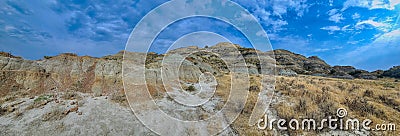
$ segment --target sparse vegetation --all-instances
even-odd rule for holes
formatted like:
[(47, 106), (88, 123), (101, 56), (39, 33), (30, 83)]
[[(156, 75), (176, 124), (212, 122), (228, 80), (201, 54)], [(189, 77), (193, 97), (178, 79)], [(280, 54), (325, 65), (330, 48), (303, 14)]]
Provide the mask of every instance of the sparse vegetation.
[(32, 104), (27, 107), (28, 110), (31, 109), (40, 107), (45, 105), (52, 100), (52, 98), (51, 100), (52, 95), (42, 95), (38, 97), (37, 97)]
[[(280, 76), (276, 78), (275, 90), (277, 97), (269, 107), (276, 118), (287, 119), (312, 118), (318, 120), (331, 116), (335, 116), (337, 108), (345, 108), (348, 112), (348, 118), (371, 119), (374, 124), (385, 122), (400, 124), (400, 110), (400, 86), (397, 79), (385, 77), (374, 80), (363, 80), (369, 78), (368, 71), (344, 72), (349, 70), (337, 71), (329, 71), (330, 66), (316, 57), (305, 58), (297, 54), (293, 54), (288, 51), (279, 50), (277, 57), (278, 65), (286, 67), (293, 73), (325, 76), (333, 77), (335, 73), (343, 78), (350, 76), (353, 80), (300, 75), (293, 77)], [(120, 63), (110, 63), (122, 60), (122, 54), (106, 56), (100, 60), (88, 57), (71, 57), (77, 54), (62, 54), (63, 61), (74, 62), (80, 61), (78, 70), (69, 66), (62, 70), (49, 70), (45, 68), (37, 68), (41, 71), (29, 73), (25, 71), (18, 74), (2, 72), (2, 79), (7, 79), (0, 88), (7, 91), (0, 92), (1, 99), (0, 104), (6, 103), (6, 107), (0, 107), (0, 115), (8, 114), (17, 117), (21, 117), (25, 111), (34, 108), (42, 107), (53, 100), (57, 101), (46, 106), (45, 110), (51, 109), (54, 104), (58, 106), (63, 105), (73, 106), (65, 109), (58, 107), (42, 116), (43, 121), (50, 121), (59, 120), (70, 114), (75, 112), (82, 115), (78, 108), (84, 109), (84, 101), (79, 100), (85, 96), (80, 93), (89, 93), (94, 90), (94, 96), (101, 96), (114, 102), (127, 106), (126, 97), (122, 89), (121, 72), (108, 66), (120, 65)], [(213, 110), (219, 111), (224, 107), (230, 94), (232, 77), (226, 63), (220, 56), (204, 51), (199, 51), (186, 57), (186, 60), (191, 62), (199, 68), (201, 72), (211, 72), (218, 82), (215, 94), (222, 101), (214, 105)], [(246, 105), (238, 119), (230, 126), (241, 135), (274, 135), (270, 130), (259, 130), (253, 126), (248, 126), (248, 122), (258, 98), (259, 92), (264, 89), (260, 83), (261, 77), (256, 75), (250, 75), (249, 93), (247, 98)], [(172, 88), (167, 85), (162, 85), (156, 79), (156, 83), (148, 81), (146, 85), (139, 85), (134, 87), (146, 87), (154, 99), (168, 98), (166, 100), (175, 101), (169, 96), (165, 96), (166, 88)], [(257, 51), (247, 48), (237, 48), (245, 56), (245, 61), (250, 64), (248, 68), (260, 68), (260, 60), (253, 57)], [(145, 63), (147, 68), (158, 68), (164, 55), (155, 53), (149, 53)], [(38, 96), (29, 100), (32, 104), (23, 110), (18, 106), (10, 106), (9, 103), (23, 97), (21, 96)], [(327, 131), (305, 132), (288, 130), (290, 131), (279, 131), (280, 134), (297, 135), (312, 135)], [(196, 91), (196, 87), (187, 83), (182, 83), (184, 90), (191, 92)], [(61, 98), (44, 94), (50, 91), (60, 91)], [(199, 114), (200, 119), (210, 118), (208, 114)], [(55, 60), (60, 56), (46, 56), (43, 58)], [(53, 69), (60, 69), (65, 66), (62, 65)], [(105, 71), (96, 72), (97, 68)], [(342, 67), (344, 69), (356, 69), (352, 67), (348, 68)], [(35, 86), (24, 86), (29, 83)], [(28, 82), (31, 78), (35, 81)], [(11, 54), (5, 54), (8, 58)], [(89, 100), (87, 105), (92, 104)], [(73, 58), (72, 61), (66, 58)], [(31, 77), (25, 79), (21, 77)], [(27, 94), (22, 95), (22, 91)], [(45, 74), (55, 72), (54, 74)]]
[(119, 91), (121, 92), (116, 92), (110, 95), (110, 99), (115, 102), (121, 104), (125, 105), (126, 106), (128, 105), (126, 96), (125, 95), (123, 91)]
[(50, 96), (46, 95), (42, 95), (40, 96), (33, 101), (36, 103), (43, 101), (47, 101), (48, 100)]
[[(400, 103), (398, 100), (400, 100), (399, 89), (398, 91), (399, 85), (396, 85), (387, 80), (370, 81), (366, 80), (354, 80), (338, 79), (318, 77), (308, 76), (301, 76), (296, 78), (292, 77), (284, 77), (278, 78), (276, 90), (285, 96), (288, 96), (284, 102), (279, 103), (274, 106), (277, 111), (279, 117), (286, 119), (298, 118), (299, 116), (320, 119), (335, 115), (337, 108), (345, 108), (349, 113), (349, 118), (357, 118), (361, 119), (368, 118), (373, 120), (373, 123), (392, 122), (400, 123), (400, 120), (392, 117), (400, 116), (400, 112), (396, 108)], [(289, 132), (291, 134), (297, 134), (300, 132)], [(311, 82), (316, 79), (320, 82)], [(382, 87), (375, 84), (382, 84)]]
[(196, 91), (196, 88), (192, 85), (188, 86), (188, 88), (186, 90), (191, 92)]
[(18, 109), (15, 113), (15, 114), (14, 118), (18, 118), (22, 116), (23, 114), (23, 112), (19, 110)]
[(4, 115), (7, 111), (5, 108), (4, 109), (0, 103), (0, 116)]
[(50, 59), (54, 57), (51, 56), (44, 56), (44, 59)]

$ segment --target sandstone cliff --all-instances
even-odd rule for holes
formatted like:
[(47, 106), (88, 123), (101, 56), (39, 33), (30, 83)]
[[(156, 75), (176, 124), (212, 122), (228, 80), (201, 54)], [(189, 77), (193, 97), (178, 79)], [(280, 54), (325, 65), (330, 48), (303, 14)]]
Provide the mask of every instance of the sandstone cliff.
[[(118, 92), (123, 92), (122, 79), (122, 67), (123, 51), (116, 54), (98, 58), (87, 56), (80, 56), (70, 53), (61, 54), (56, 56), (45, 56), (44, 59), (34, 61), (21, 58), (4, 52), (0, 54), (0, 96), (4, 96), (12, 92), (23, 91), (35, 94), (57, 90), (67, 91), (77, 91), (87, 93), (94, 93), (94, 95), (107, 95)], [(170, 54), (178, 54), (186, 57), (178, 77), (186, 81), (196, 82), (202, 72), (209, 72), (215, 75), (221, 75), (230, 72), (226, 64), (227, 60), (234, 62), (241, 54), (246, 61), (246, 66), (240, 67), (243, 71), (247, 71), (251, 74), (256, 74), (270, 72), (274, 69), (269, 69), (265, 70), (264, 68), (272, 68), (276, 61), (277, 74), (290, 76), (294, 76), (298, 74), (312, 75), (351, 79), (355, 78), (374, 79), (384, 76), (398, 78), (399, 68), (395, 67), (387, 71), (368, 72), (369, 71), (360, 70), (350, 66), (336, 66), (332, 67), (316, 56), (308, 57), (285, 50), (275, 50), (272, 52), (262, 52), (257, 50), (241, 47), (238, 45), (227, 43), (221, 43), (204, 49), (194, 46), (181, 48), (170, 51)], [(165, 55), (153, 53), (147, 54), (146, 66), (148, 69), (145, 74), (149, 84), (156, 84), (161, 78), (161, 76), (159, 68)], [(240, 54), (234, 54), (234, 49), (232, 45), (238, 49)], [(266, 63), (259, 63), (260, 59), (269, 61)], [(140, 53), (134, 53), (128, 52), (133, 55), (144, 55)], [(259, 64), (266, 64), (264, 67)], [(220, 59), (225, 58), (226, 60)]]

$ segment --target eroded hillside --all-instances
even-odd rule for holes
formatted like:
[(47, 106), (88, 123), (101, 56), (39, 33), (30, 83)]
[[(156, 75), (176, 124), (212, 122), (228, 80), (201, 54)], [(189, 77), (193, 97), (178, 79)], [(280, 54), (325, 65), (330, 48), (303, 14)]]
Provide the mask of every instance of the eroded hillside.
[[(221, 135), (261, 135), (284, 134), (349, 134), (382, 134), (382, 132), (350, 131), (330, 131), (325, 129), (316, 132), (266, 130), (259, 130), (254, 126), (249, 126), (248, 121), (256, 103), (260, 92), (268, 89), (261, 86), (262, 78), (266, 74), (279, 75), (272, 79), (277, 83), (273, 86), (275, 95), (267, 97), (273, 99), (269, 110), (266, 114), (277, 119), (287, 119), (303, 117), (315, 117), (319, 120), (335, 113), (337, 108), (346, 108), (349, 112), (349, 117), (370, 118), (376, 123), (387, 121), (400, 124), (399, 120), (395, 117), (399, 117), (400, 91), (398, 80), (392, 78), (398, 78), (398, 66), (386, 71), (369, 72), (349, 66), (331, 66), (316, 56), (307, 57), (284, 50), (277, 50), (265, 52), (255, 50), (228, 43), (222, 43), (207, 48), (191, 47), (175, 49), (166, 54), (148, 53), (150, 54), (126, 52), (133, 60), (142, 56), (146, 56), (145, 65), (146, 84), (142, 86), (149, 90), (151, 95), (166, 113), (177, 118), (192, 120), (208, 118), (222, 108), (229, 97), (232, 79), (232, 72), (245, 72), (249, 74), (248, 97), (246, 104), (238, 119), (224, 131)], [(20, 58), (7, 53), (0, 54), (0, 125), (1, 135), (12, 135), (20, 133), (26, 135), (50, 135), (55, 134), (134, 135), (155, 134), (143, 127), (130, 111), (124, 91), (122, 69), (124, 51), (116, 54), (98, 58), (67, 53), (56, 56), (46, 56), (41, 60), (33, 61)], [(178, 73), (170, 72), (165, 73), (179, 77), (181, 89), (194, 95), (205, 84), (199, 83), (204, 80), (215, 80), (217, 84), (207, 84), (210, 88), (215, 87), (216, 91), (209, 103), (204, 106), (197, 108), (186, 107), (174, 103), (173, 99), (165, 94), (168, 89), (168, 84), (163, 84), (161, 69), (165, 56), (176, 55), (183, 58)], [(238, 66), (233, 70), (228, 66), (240, 61), (240, 55), (247, 64), (243, 66)], [(175, 130), (180, 133), (197, 134), (189, 129), (183, 132)], [(135, 80), (136, 73), (128, 73)], [(133, 130), (123, 128), (127, 126), (132, 126)], [(399, 134), (399, 131), (395, 131), (387, 134)], [(237, 49), (240, 54), (231, 53)], [(209, 73), (204, 79), (204, 73)], [(266, 61), (261, 64), (260, 60)]]

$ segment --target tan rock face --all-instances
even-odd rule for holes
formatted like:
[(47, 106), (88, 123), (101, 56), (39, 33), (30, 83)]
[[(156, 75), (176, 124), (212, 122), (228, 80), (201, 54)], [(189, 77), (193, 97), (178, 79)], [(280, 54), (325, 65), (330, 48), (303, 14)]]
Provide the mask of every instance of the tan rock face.
[(36, 61), (25, 60), (16, 58), (0, 57), (0, 67), (2, 72), (0, 73), (1, 83), (1, 95), (3, 95), (20, 90), (28, 90), (39, 93), (51, 91), (56, 89), (60, 91), (66, 91), (93, 92), (98, 95), (105, 93), (105, 94), (122, 89), (121, 74), (121, 60), (110, 60), (103, 58), (82, 57), (66, 54), (61, 55), (42, 60)]
[[(113, 55), (111, 55), (100, 58), (96, 58), (87, 56), (77, 56), (76, 54), (68, 53), (61, 54), (57, 56), (45, 56), (43, 60), (31, 61), (12, 56), (11, 54), (0, 55), (0, 89), (5, 91), (0, 91), (0, 96), (2, 96), (19, 91), (27, 91), (32, 94), (53, 91), (76, 91), (86, 93), (93, 93), (96, 95), (108, 95), (115, 92), (123, 92), (122, 77), (122, 69), (123, 51)], [(262, 52), (251, 49), (243, 48), (238, 45), (227, 43), (221, 43), (209, 48), (199, 48), (194, 46), (172, 50), (167, 54), (175, 54), (182, 57), (182, 63), (179, 68), (179, 73), (169, 73), (167, 69), (165, 74), (178, 74), (179, 79), (188, 82), (197, 82), (202, 72), (208, 72), (217, 75), (225, 74), (230, 72), (226, 63), (238, 63), (239, 58), (243, 56), (248, 65), (236, 66), (239, 71), (248, 71), (252, 74), (260, 73), (261, 66), (257, 54)], [(159, 55), (155, 53), (148, 53), (147, 60), (143, 61), (146, 65), (146, 80), (149, 85), (155, 85), (152, 87), (162, 87), (156, 84), (162, 83), (161, 67), (165, 55)], [(140, 53), (129, 53), (133, 60), (126, 59), (127, 62), (132, 61), (141, 61), (133, 59), (146, 54)], [(266, 57), (271, 59), (271, 57), (264, 53), (261, 57)], [(240, 53), (234, 53), (235, 51)]]

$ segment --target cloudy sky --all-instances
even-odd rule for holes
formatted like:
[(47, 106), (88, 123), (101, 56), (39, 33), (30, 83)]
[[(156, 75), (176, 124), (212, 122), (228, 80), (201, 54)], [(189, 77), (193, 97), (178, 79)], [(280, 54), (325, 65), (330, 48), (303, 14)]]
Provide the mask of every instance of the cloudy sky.
[[(387, 69), (395, 65), (400, 65), (400, 29), (399, 25), (400, 0), (290, 0), (233, 0), (253, 15), (238, 15), (237, 19), (245, 22), (253, 17), (259, 22), (266, 33), (274, 49), (285, 49), (308, 56), (319, 56), (332, 65), (350, 65), (369, 70)], [(39, 59), (46, 55), (56, 55), (63, 52), (73, 52), (81, 55), (102, 56), (115, 53), (124, 49), (129, 36), (133, 29), (143, 17), (153, 9), (168, 1), (156, 0), (46, 0), (0, 0), (0, 50), (12, 53), (27, 59)], [(211, 44), (228, 39), (233, 42), (246, 46), (251, 46), (240, 32), (234, 26), (217, 19), (201, 17), (192, 17), (177, 21), (164, 29), (157, 37), (153, 44), (152, 49), (157, 52), (162, 52), (165, 47), (169, 46), (175, 42), (189, 44), (192, 40), (186, 38), (177, 39), (188, 34), (193, 37), (200, 36), (193, 44), (203, 46), (198, 44)], [(184, 12), (179, 10), (181, 5), (177, 5), (176, 14)], [(190, 34), (196, 31), (209, 32), (213, 33), (206, 33)], [(221, 3), (227, 2), (222, 0)]]

